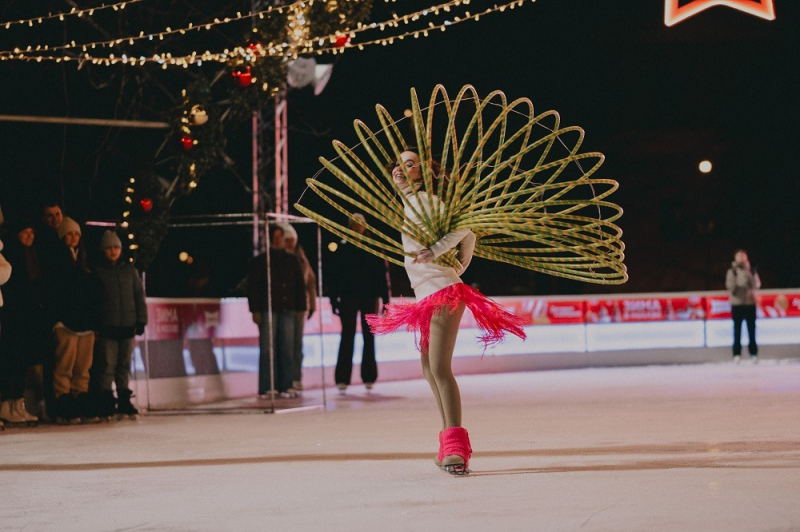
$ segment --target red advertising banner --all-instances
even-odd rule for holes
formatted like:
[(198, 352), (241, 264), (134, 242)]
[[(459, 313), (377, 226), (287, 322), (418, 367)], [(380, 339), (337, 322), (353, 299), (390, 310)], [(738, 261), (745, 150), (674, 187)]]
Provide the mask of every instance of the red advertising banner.
[[(800, 293), (782, 293), (778, 294), (759, 294), (757, 297), (757, 318), (771, 318), (800, 317)], [(721, 296), (710, 296), (706, 298), (707, 302), (706, 306), (708, 315), (708, 319), (731, 319), (731, 307), (728, 296), (723, 295)]]
[(762, 295), (759, 297), (760, 317), (772, 318), (795, 317), (800, 317), (800, 293), (789, 293), (785, 294)]
[(174, 340), (182, 338), (182, 327), (180, 305), (176, 303), (168, 302), (154, 302), (148, 301), (147, 305), (148, 311), (148, 320), (147, 331), (148, 339), (153, 340)]
[[(523, 318), (525, 325), (601, 323), (621, 323), (655, 321), (676, 321), (731, 318), (728, 296), (724, 294), (706, 296), (696, 295), (680, 297), (649, 297), (581, 300), (556, 300), (528, 297), (500, 297), (495, 300), (509, 311)], [(146, 331), (150, 340), (178, 340), (249, 339), (258, 338), (258, 328), (254, 325), (246, 300), (238, 298), (217, 300), (170, 300), (155, 298), (148, 300), (149, 323)], [(792, 293), (767, 293), (758, 295), (758, 318), (800, 317), (800, 292)], [(340, 332), (341, 326), (338, 316), (333, 314), (329, 301), (325, 298), (312, 319), (305, 322), (305, 334), (335, 334)], [(477, 327), (474, 317), (467, 311), (461, 323), (461, 328), (468, 329)]]
[(195, 304), (181, 305), (181, 311), (184, 333), (184, 337), (190, 339), (212, 339), (216, 337), (217, 329), (220, 324), (220, 303), (199, 303)]
[(586, 302), (585, 322), (590, 323), (639, 322), (648, 321), (674, 321), (701, 320), (705, 318), (706, 312), (704, 298), (697, 296), (690, 297), (666, 298), (643, 298), (591, 300)]
[(581, 300), (551, 300), (527, 298), (518, 298), (513, 301), (514, 305), (512, 310), (515, 314), (524, 318), (526, 324), (530, 325), (551, 324), (579, 324), (584, 322), (585, 302)]

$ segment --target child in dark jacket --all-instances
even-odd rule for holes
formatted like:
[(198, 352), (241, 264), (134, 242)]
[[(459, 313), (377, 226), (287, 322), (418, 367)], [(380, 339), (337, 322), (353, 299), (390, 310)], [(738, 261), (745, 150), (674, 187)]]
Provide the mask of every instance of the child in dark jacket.
[[(129, 387), (129, 376), (135, 335), (143, 334), (148, 318), (144, 291), (141, 278), (133, 264), (121, 258), (121, 241), (113, 231), (106, 231), (103, 235), (101, 244), (104, 260), (95, 270), (101, 295), (101, 319), (95, 350), (96, 364), (92, 372), (98, 381), (100, 396), (98, 402), (98, 414), (102, 417), (109, 418), (116, 413), (118, 419), (134, 418), (138, 415), (138, 411), (131, 402), (132, 393)], [(116, 407), (112, 388), (112, 384), (116, 385), (117, 394)]]
[(95, 333), (98, 323), (99, 307), (96, 286), (86, 265), (86, 254), (82, 243), (80, 226), (69, 217), (65, 217), (58, 231), (63, 247), (56, 256), (45, 279), (48, 286), (56, 346), (53, 384), (55, 399), (55, 408), (50, 410), (51, 417), (62, 423), (91, 422), (98, 421), (88, 397), (89, 370), (92, 364)]

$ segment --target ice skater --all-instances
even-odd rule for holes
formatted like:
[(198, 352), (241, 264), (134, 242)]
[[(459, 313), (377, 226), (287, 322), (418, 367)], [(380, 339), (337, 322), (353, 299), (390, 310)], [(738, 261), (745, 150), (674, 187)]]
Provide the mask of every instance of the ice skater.
[(403, 327), (418, 334), (424, 375), (434, 394), (442, 422), (436, 463), (452, 474), (467, 474), (472, 450), (468, 434), (462, 425), (460, 394), (451, 366), (460, 320), (467, 307), (474, 316), (485, 346), (501, 341), (507, 332), (523, 338), (522, 320), (460, 280), (473, 255), (556, 276), (602, 284), (619, 284), (627, 281), (620, 227), (614, 224), (623, 211), (606, 199), (619, 185), (611, 179), (589, 179), (604, 161), (601, 153), (580, 151), (584, 131), (575, 126), (563, 127), (556, 111), (534, 114), (532, 102), (522, 97), (511, 102), (498, 90), (482, 100), (472, 86), (466, 86), (451, 100), (442, 86), (435, 86), (428, 107), (422, 108), (415, 89), (411, 89), (411, 129), (417, 148), (413, 149), (385, 107), (375, 106), (382, 128), (375, 132), (359, 119), (353, 123), (361, 143), (352, 149), (335, 140), (336, 160), (319, 159), (334, 181), (316, 177), (306, 180), (312, 192), (350, 220), (357, 211), (366, 214), (363, 234), (298, 202), (296, 208), (328, 230), (360, 248), (406, 269), (417, 300), (388, 305), (384, 315), (368, 318), (374, 333), (386, 333)]
[[(375, 334), (392, 332), (403, 326), (421, 336), (419, 341), (423, 373), (435, 397), (441, 418), (442, 430), (439, 434), (439, 449), (435, 462), (440, 467), (454, 474), (467, 474), (472, 451), (467, 430), (463, 428), (460, 393), (451, 365), (460, 322), (465, 309), (469, 307), (484, 334), (482, 338), (486, 346), (502, 339), (506, 330), (523, 339), (522, 318), (508, 312), (476, 290), (462, 283), (460, 277), (472, 259), (476, 238), (470, 229), (459, 229), (448, 233), (429, 247), (425, 247), (406, 232), (401, 233), (403, 248), (410, 255), (405, 258), (405, 268), (417, 300), (414, 304), (402, 302), (387, 305), (383, 316), (370, 315), (366, 318)], [(423, 218), (432, 216), (431, 207), (441, 212), (442, 202), (426, 191), (420, 169), (419, 155), (415, 151), (408, 150), (403, 152), (391, 171), (392, 179), (402, 195), (407, 221), (420, 229), (424, 229)], [(459, 246), (458, 268), (433, 263), (434, 259)], [(440, 170), (435, 179), (444, 179)]]

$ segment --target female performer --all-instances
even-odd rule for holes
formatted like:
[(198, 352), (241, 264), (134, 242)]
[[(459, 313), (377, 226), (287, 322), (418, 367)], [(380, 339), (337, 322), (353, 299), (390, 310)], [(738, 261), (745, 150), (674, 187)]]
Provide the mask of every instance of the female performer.
[[(511, 102), (498, 90), (482, 100), (473, 86), (464, 86), (452, 100), (442, 86), (435, 86), (428, 106), (422, 109), (415, 89), (411, 89), (411, 126), (419, 151), (411, 150), (398, 125), (383, 106), (375, 106), (382, 128), (376, 133), (360, 120), (353, 122), (361, 143), (353, 149), (335, 140), (336, 160), (319, 159), (334, 181), (311, 178), (306, 181), (315, 195), (351, 220), (355, 212), (366, 212), (367, 237), (306, 206), (296, 203), (296, 208), (330, 231), (369, 252), (406, 269), (418, 302), (388, 305), (384, 315), (368, 318), (374, 333), (384, 333), (403, 327), (420, 334), (423, 370), (436, 399), (443, 420), (437, 464), (452, 473), (466, 473), (471, 451), (467, 432), (462, 426), (459, 390), (450, 367), (459, 324), (464, 308), (469, 308), (482, 332), (485, 345), (501, 341), (506, 331), (524, 338), (520, 320), (475, 290), (463, 284), (459, 277), (474, 255), (569, 279), (605, 284), (619, 284), (627, 281), (621, 230), (615, 223), (623, 211), (606, 198), (619, 186), (614, 180), (590, 178), (604, 161), (601, 153), (580, 151), (584, 132), (576, 126), (562, 126), (557, 112), (534, 113), (531, 101), (523, 97)], [(441, 153), (442, 165), (451, 171), (442, 171), (431, 157)], [(382, 165), (396, 159), (390, 171)]]
[[(468, 229), (460, 229), (448, 233), (428, 248), (417, 242), (407, 232), (402, 233), (403, 249), (410, 254), (403, 262), (417, 300), (416, 303), (388, 304), (383, 316), (371, 315), (366, 318), (376, 335), (391, 332), (402, 326), (421, 335), (419, 345), (422, 356), (423, 373), (433, 392), (442, 420), (442, 430), (439, 434), (439, 450), (435, 464), (453, 474), (467, 474), (471, 449), (467, 430), (462, 427), (460, 392), (452, 371), (451, 363), (460, 321), (466, 307), (470, 308), (484, 334), (482, 338), (485, 345), (501, 341), (506, 330), (523, 339), (522, 320), (504, 309), (477, 291), (462, 283), (459, 276), (470, 263), (475, 245), (475, 235)], [(419, 156), (416, 152), (408, 150), (403, 152), (391, 172), (393, 181), (402, 195), (406, 221), (424, 231), (423, 217), (431, 217), (430, 206), (441, 211), (443, 204), (435, 196), (431, 199), (424, 189)], [(459, 245), (459, 269), (432, 263), (435, 259)]]

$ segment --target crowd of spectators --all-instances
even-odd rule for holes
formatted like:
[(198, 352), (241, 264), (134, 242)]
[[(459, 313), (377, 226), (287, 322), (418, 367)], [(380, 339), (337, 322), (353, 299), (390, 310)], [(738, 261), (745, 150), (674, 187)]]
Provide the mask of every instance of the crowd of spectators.
[(81, 226), (73, 219), (65, 215), (59, 202), (49, 202), (30, 218), (16, 213), (7, 220), (0, 215), (0, 394), (0, 428), (33, 426), (42, 421), (62, 424), (97, 423), (103, 420), (135, 418), (138, 412), (132, 401), (129, 379), (134, 336), (142, 333), (147, 322), (147, 310), (141, 277), (131, 261), (124, 256), (120, 238), (112, 230), (103, 233), (95, 261), (89, 261)]

